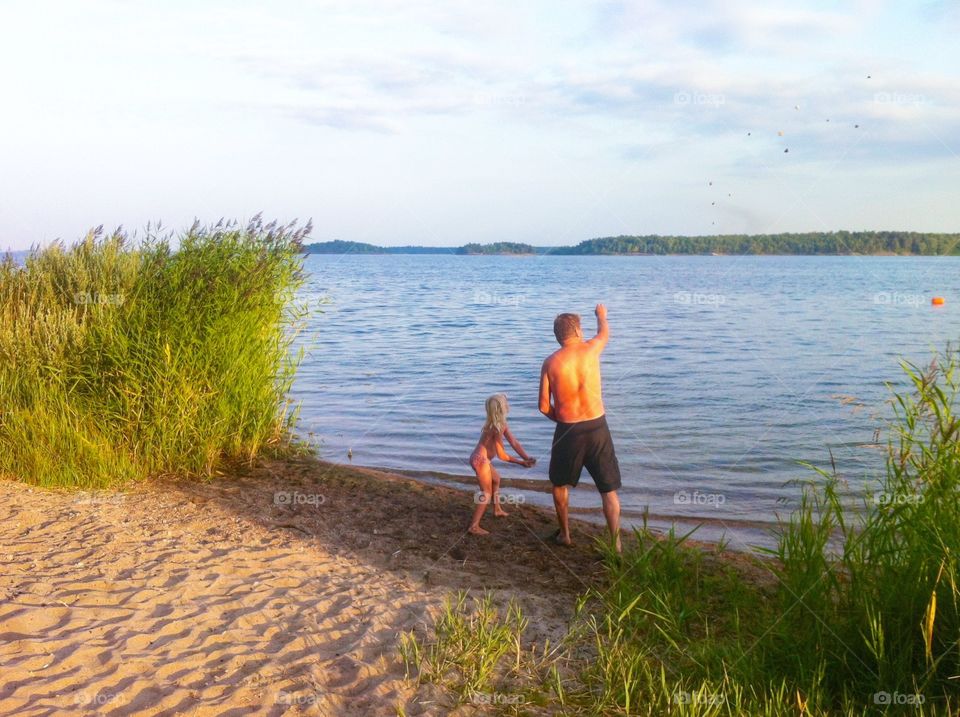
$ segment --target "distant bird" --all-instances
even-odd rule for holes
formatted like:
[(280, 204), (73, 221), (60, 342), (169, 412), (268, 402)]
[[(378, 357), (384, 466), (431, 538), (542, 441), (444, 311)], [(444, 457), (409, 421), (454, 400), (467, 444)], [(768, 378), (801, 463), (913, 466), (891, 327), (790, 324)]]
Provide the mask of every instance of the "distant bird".
[(867, 79), (871, 79), (871, 75), (867, 75)]
[(830, 122), (830, 119), (828, 118), (827, 117), (826, 122)]
[(728, 193), (728, 197), (732, 197), (732, 193)]
[(784, 153), (788, 153), (790, 149), (786, 148), (784, 149)]
[(714, 201), (710, 204), (714, 205), (717, 203)]
[(854, 126), (855, 128), (859, 128), (859, 124), (855, 124)]
[(348, 448), (347, 455), (348, 459), (352, 461), (353, 456), (352, 449), (353, 448)]
[(749, 132), (748, 131), (747, 136), (751, 136), (751, 133)]
[(713, 182), (711, 181), (707, 183), (710, 185), (708, 186), (712, 186), (713, 184)]
[(799, 105), (795, 105), (794, 109), (796, 110), (800, 110)]
[(778, 131), (778, 136), (781, 136), (781, 138), (784, 134), (784, 132), (782, 131)]

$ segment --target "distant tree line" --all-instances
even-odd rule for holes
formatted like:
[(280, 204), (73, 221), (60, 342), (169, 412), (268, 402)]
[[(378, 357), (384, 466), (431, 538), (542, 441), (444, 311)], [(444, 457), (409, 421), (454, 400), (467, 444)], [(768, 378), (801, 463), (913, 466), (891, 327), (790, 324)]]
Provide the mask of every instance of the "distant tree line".
[(940, 255), (960, 253), (960, 234), (879, 231), (859, 232), (839, 231), (779, 234), (702, 236), (661, 236), (657, 235), (608, 237), (586, 240), (573, 247), (561, 247), (554, 250), (554, 254), (592, 255), (631, 254), (763, 254), (828, 255), (859, 254)]
[(512, 242), (494, 242), (496, 243), (485, 244), (471, 243), (463, 246), (457, 249), (457, 254), (533, 254), (537, 252), (537, 248), (529, 244)]
[(471, 243), (458, 247), (436, 247), (418, 246), (382, 247), (366, 243), (338, 240), (309, 244), (304, 247), (305, 253), (352, 254), (484, 254), (632, 255), (703, 254), (724, 254), (861, 255), (960, 255), (960, 234), (883, 231), (850, 232), (849, 231), (749, 235), (683, 236), (658, 235), (605, 237), (586, 240), (573, 247), (536, 247), (529, 244), (512, 242), (498, 242), (487, 244)]

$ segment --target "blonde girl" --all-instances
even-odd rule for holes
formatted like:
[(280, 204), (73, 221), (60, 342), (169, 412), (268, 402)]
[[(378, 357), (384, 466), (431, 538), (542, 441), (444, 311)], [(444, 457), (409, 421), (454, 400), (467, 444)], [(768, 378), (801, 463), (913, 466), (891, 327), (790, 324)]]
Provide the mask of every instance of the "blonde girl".
[[(528, 455), (510, 430), (506, 420), (509, 410), (506, 396), (502, 393), (490, 396), (485, 403), (486, 419), (477, 445), (470, 457), (470, 465), (474, 469), (480, 488), (476, 498), (477, 505), (468, 530), (471, 534), (482, 535), (489, 533), (478, 525), (489, 503), (493, 502), (495, 516), (505, 516), (509, 514), (501, 507), (499, 493), (500, 475), (491, 463), (495, 455), (504, 461), (530, 467), (537, 462)], [(506, 453), (503, 443), (505, 437), (521, 459), (513, 458)]]

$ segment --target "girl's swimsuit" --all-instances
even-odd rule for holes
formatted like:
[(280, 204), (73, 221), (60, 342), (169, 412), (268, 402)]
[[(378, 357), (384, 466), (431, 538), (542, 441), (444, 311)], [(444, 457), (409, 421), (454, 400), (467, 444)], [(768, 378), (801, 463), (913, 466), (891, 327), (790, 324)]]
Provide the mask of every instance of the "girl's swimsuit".
[(476, 471), (485, 464), (490, 463), (490, 461), (483, 446), (478, 446), (470, 457), (470, 464)]
[(485, 427), (481, 433), (480, 442), (470, 456), (470, 465), (476, 470), (483, 465), (491, 462), (487, 454), (486, 449), (483, 444), (483, 440), (487, 430)]

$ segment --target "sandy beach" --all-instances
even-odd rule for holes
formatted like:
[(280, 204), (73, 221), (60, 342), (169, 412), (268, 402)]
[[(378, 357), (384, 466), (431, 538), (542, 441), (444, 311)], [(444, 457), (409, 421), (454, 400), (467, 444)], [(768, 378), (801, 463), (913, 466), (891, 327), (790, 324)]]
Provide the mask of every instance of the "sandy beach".
[[(446, 596), (461, 589), (493, 591), (498, 602), (516, 598), (532, 621), (526, 635), (533, 641), (563, 636), (577, 596), (602, 575), (591, 542), (599, 527), (577, 522), (574, 549), (544, 543), (553, 526), (551, 514), (534, 506), (513, 506), (511, 517), (484, 521), (493, 534), (483, 539), (464, 533), (472, 501), (468, 493), (366, 469), (336, 467), (307, 458), (260, 464), (207, 482), (156, 480), (122, 492), (63, 492), (0, 481), (0, 714), (216, 715), (281, 714), (347, 715), (450, 714), (450, 704), (438, 690), (406, 681), (396, 642), (401, 631), (425, 627)], [(457, 714), (477, 714), (480, 707), (461, 706)]]

